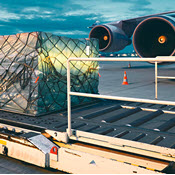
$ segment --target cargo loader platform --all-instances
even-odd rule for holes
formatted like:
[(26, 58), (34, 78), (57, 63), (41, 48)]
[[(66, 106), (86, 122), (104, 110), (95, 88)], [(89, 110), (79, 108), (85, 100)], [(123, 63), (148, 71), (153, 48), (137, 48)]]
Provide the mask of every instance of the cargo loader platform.
[[(174, 138), (175, 134), (175, 122), (174, 118), (175, 114), (175, 106), (160, 105), (141, 103), (107, 100), (103, 100), (90, 104), (72, 109), (72, 125), (73, 135), (69, 141), (59, 141), (58, 136), (66, 135), (67, 123), (67, 112), (65, 111), (38, 117), (25, 116), (20, 114), (15, 114), (2, 111), (0, 113), (0, 153), (25, 161), (35, 164), (42, 167), (49, 167), (73, 173), (83, 173), (82, 169), (77, 169), (77, 165), (73, 165), (69, 167), (70, 162), (66, 158), (66, 156), (76, 158), (83, 157), (80, 161), (84, 167), (95, 167), (88, 171), (91, 172), (100, 172), (99, 167), (103, 168), (103, 172), (124, 173), (126, 172), (131, 173), (137, 172), (138, 173), (164, 173), (174, 172), (175, 146), (175, 142)], [(104, 168), (99, 161), (99, 165), (98, 167), (96, 160), (101, 161), (112, 161), (113, 168), (109, 171), (107, 162)], [(113, 163), (122, 164), (122, 170), (117, 170)], [(88, 154), (92, 160), (87, 163), (87, 161), (83, 154)], [(102, 142), (103, 137), (108, 138), (109, 142)], [(114, 138), (119, 139), (117, 144), (115, 143)], [(96, 140), (89, 139), (93, 136)], [(27, 156), (26, 151), (31, 153)], [(31, 158), (34, 152), (35, 156)], [(98, 156), (95, 158), (90, 156)], [(60, 162), (64, 160), (64, 164)], [(127, 167), (127, 171), (123, 170)]]
[[(175, 102), (134, 98), (115, 96), (109, 96), (78, 92), (71, 92), (71, 86), (69, 66), (69, 60), (77, 61), (80, 59), (69, 59), (67, 67), (67, 104), (68, 110), (58, 112), (35, 117), (12, 113), (8, 111), (0, 111), (0, 154), (24, 161), (45, 168), (52, 168), (70, 173), (87, 174), (93, 173), (118, 174), (131, 174), (135, 173), (144, 174), (150, 174), (175, 173), (175, 109)], [(71, 96), (80, 96), (96, 98), (96, 101), (87, 103), (83, 105), (75, 107), (71, 107)], [(131, 59), (133, 60), (144, 61), (144, 59)], [(112, 59), (110, 61), (116, 61)]]

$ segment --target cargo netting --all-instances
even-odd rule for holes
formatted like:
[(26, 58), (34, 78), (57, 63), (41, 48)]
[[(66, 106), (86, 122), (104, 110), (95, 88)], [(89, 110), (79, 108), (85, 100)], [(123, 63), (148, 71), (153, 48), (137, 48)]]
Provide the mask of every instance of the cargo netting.
[[(23, 33), (14, 35), (0, 36), (0, 109), (35, 116), (65, 109), (67, 108), (67, 59), (72, 58), (81, 57), (85, 58), (90, 57), (98, 57), (98, 52), (99, 48), (97, 39), (72, 39), (67, 37), (57, 36), (50, 33), (40, 32), (33, 32), (29, 33)], [(98, 62), (94, 61), (74, 61), (70, 63), (71, 75), (71, 90), (77, 92), (81, 92), (97, 94), (98, 90), (99, 77), (98, 74)], [(92, 98), (72, 96), (72, 105), (80, 105), (92, 101)]]

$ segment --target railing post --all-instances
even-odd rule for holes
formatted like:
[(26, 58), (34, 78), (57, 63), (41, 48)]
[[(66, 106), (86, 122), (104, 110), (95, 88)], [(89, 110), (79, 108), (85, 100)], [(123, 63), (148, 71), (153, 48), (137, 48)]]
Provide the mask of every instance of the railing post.
[(68, 130), (67, 130), (69, 138), (72, 134), (71, 129), (71, 96), (70, 93), (71, 89), (70, 85), (71, 87), (70, 72), (70, 63), (68, 59), (67, 62), (67, 108), (68, 122)]
[(155, 99), (157, 99), (157, 73), (158, 75), (157, 70), (157, 60), (155, 63)]

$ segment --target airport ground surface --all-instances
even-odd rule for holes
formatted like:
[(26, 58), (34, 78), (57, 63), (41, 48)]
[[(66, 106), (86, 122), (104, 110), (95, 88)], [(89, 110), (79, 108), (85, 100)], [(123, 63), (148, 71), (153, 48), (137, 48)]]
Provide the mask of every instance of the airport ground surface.
[[(154, 99), (155, 95), (155, 85), (154, 83), (155, 79), (155, 75), (154, 64), (152, 64), (145, 62), (130, 62), (132, 68), (128, 68), (128, 62), (101, 62), (100, 65), (100, 76), (101, 74), (100, 81), (99, 90), (100, 94), (107, 95), (113, 95), (125, 97), (134, 97), (141, 98)], [(161, 100), (167, 100), (174, 101), (175, 99), (174, 90), (175, 84), (175, 80), (158, 79), (158, 99)], [(175, 77), (175, 64), (170, 64), (172, 65), (162, 65), (158, 66), (158, 75), (161, 76), (168, 76)], [(126, 70), (129, 85), (128, 86), (124, 86), (122, 85), (124, 73)]]
[(63, 172), (52, 169), (46, 169), (35, 166), (18, 160), (8, 157), (6, 157), (2, 155), (0, 155), (0, 174), (62, 174)]
[[(175, 128), (173, 127), (169, 128), (168, 122), (174, 118), (174, 115), (166, 114), (166, 118), (161, 112), (155, 115), (160, 115), (160, 117), (156, 119), (150, 112), (146, 112), (138, 110), (134, 112), (130, 112), (131, 110), (126, 111), (127, 115), (122, 119), (116, 118), (116, 114), (120, 117), (123, 112), (126, 112), (121, 108), (117, 109), (117, 106), (125, 103), (117, 103), (113, 102), (109, 104), (104, 103), (103, 106), (97, 104), (92, 107), (98, 111), (103, 109), (112, 108), (116, 108), (116, 111), (111, 112), (111, 117), (110, 121), (107, 120), (107, 116), (103, 115), (95, 117), (89, 120), (88, 117), (88, 113), (92, 112), (91, 110), (83, 109), (77, 113), (77, 109), (73, 114), (74, 122), (72, 126), (76, 129), (87, 131), (110, 136), (120, 137), (131, 140), (138, 139), (137, 135), (140, 136), (140, 133), (144, 136), (140, 138), (142, 142), (156, 144), (169, 147), (174, 147), (174, 141)], [(100, 94), (105, 95), (113, 95), (127, 97), (134, 97), (141, 98), (154, 99), (154, 65), (144, 62), (137, 63), (132, 61), (131, 68), (128, 68), (128, 62), (106, 62), (108, 63), (100, 62), (100, 79), (99, 90)], [(0, 156), (0, 173), (13, 173), (22, 174), (47, 173), (51, 174), (56, 172), (49, 170), (47, 170), (24, 163), (13, 159)], [(66, 115), (53, 114), (52, 117), (46, 116), (42, 118), (37, 119), (41, 126), (45, 128), (49, 124), (50, 127), (56, 128), (61, 131), (65, 130), (67, 126), (66, 119)], [(175, 80), (160, 80), (158, 84), (158, 99), (162, 100), (166, 100), (175, 101), (174, 89), (175, 85)], [(166, 76), (174, 76), (175, 65), (170, 65), (160, 66), (158, 69), (159, 75)], [(122, 85), (124, 71), (126, 71), (128, 79), (129, 85), (125, 86)], [(140, 120), (140, 113), (143, 113), (142, 117), (152, 118), (149, 122), (145, 123)], [(26, 122), (31, 117), (23, 117), (23, 119), (15, 114), (16, 118), (21, 122)], [(170, 107), (166, 106), (157, 105), (156, 107), (152, 106), (152, 108), (169, 110)], [(2, 115), (7, 119), (12, 120), (13, 116), (12, 114), (7, 116), (4, 114)], [(147, 104), (132, 104), (137, 107), (148, 106)], [(162, 132), (158, 133), (153, 130), (156, 128), (162, 129)], [(31, 124), (35, 124), (32, 119), (27, 123)], [(130, 129), (126, 124), (131, 124), (132, 126)], [(157, 142), (157, 138), (162, 141)], [(89, 124), (92, 120), (93, 125)], [(171, 105), (171, 109), (175, 110)], [(83, 116), (80, 120), (79, 116)], [(136, 124), (137, 128), (133, 128)], [(165, 144), (170, 143), (169, 146)], [(169, 134), (166, 133), (168, 130)], [(172, 142), (167, 142), (167, 140)], [(144, 137), (145, 135), (148, 137)]]

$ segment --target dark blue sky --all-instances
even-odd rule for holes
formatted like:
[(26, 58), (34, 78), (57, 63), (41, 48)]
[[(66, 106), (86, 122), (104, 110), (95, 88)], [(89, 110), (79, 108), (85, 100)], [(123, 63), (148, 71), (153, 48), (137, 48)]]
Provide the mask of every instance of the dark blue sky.
[(40, 31), (52, 32), (58, 35), (62, 35), (75, 38), (88, 37), (89, 29), (87, 29), (87, 26), (91, 26), (94, 22), (98, 20), (102, 23), (108, 23), (108, 22), (131, 18), (139, 16), (175, 10), (175, 0), (95, 0), (31, 0), (0, 0), (0, 34), (5, 35), (19, 33), (23, 32)]

